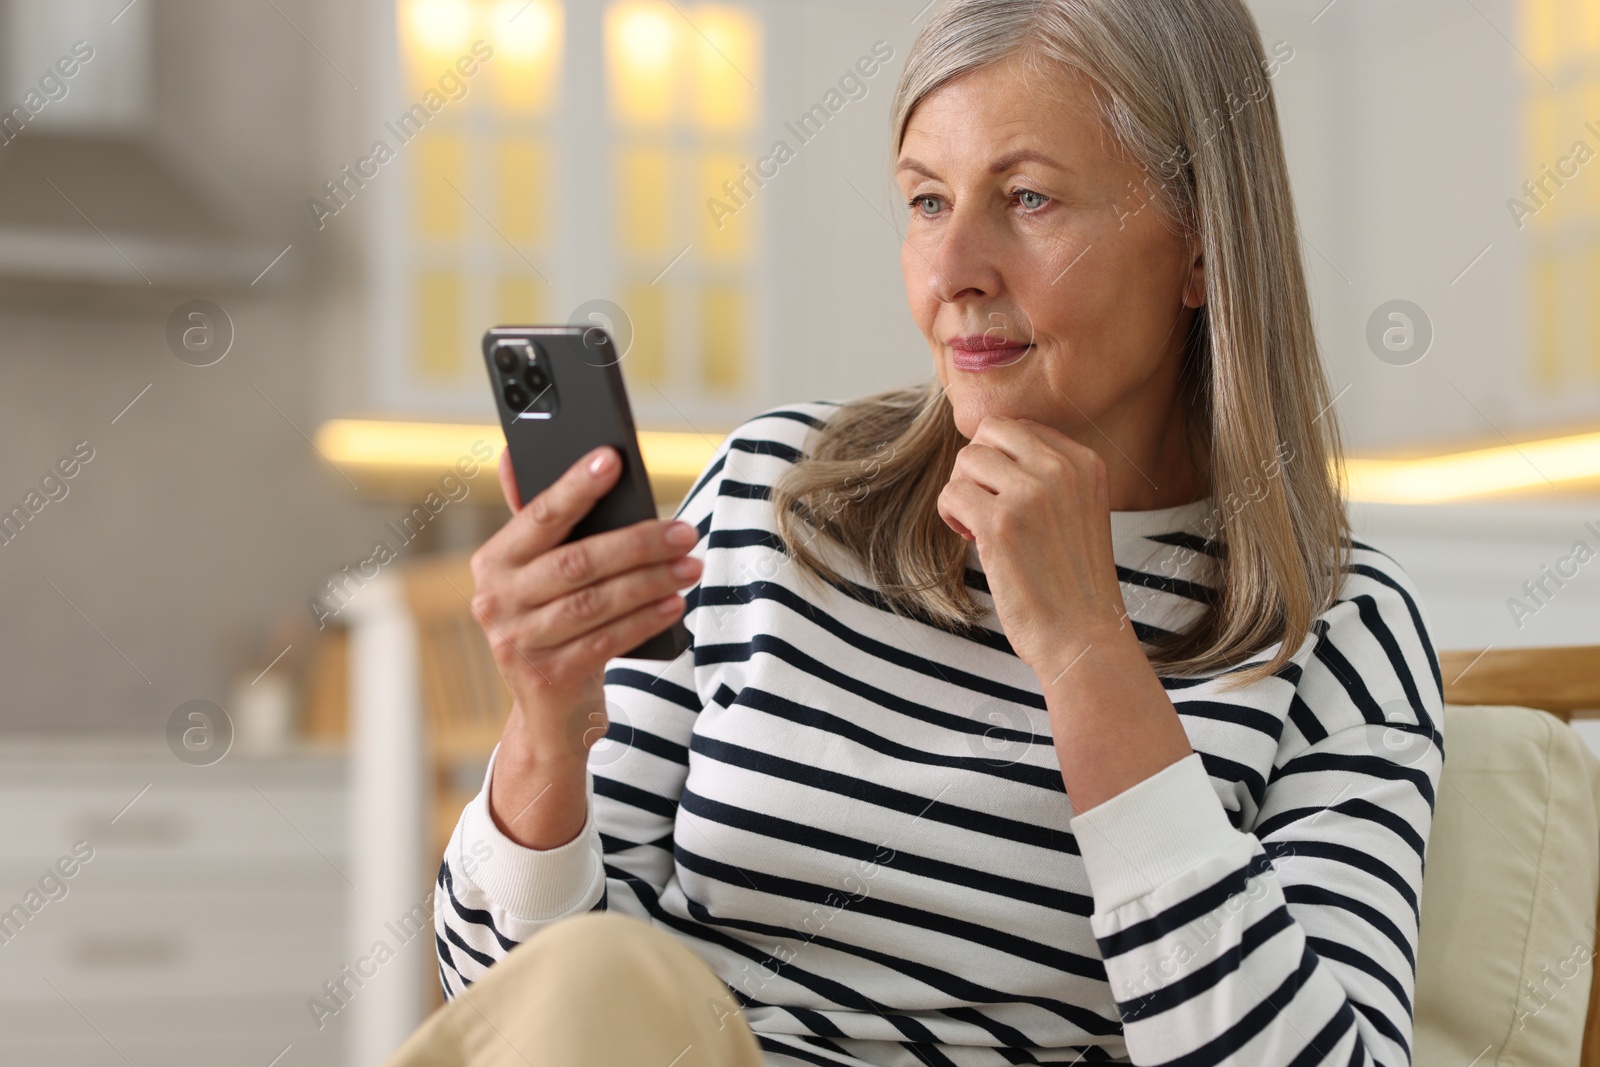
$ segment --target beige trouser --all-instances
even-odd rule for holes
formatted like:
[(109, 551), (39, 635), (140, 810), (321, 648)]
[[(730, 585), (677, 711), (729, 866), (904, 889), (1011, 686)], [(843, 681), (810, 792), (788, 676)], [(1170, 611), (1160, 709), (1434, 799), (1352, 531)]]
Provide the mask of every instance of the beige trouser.
[(570, 916), (549, 925), (494, 964), (469, 988), (435, 1011), (388, 1061), (389, 1067), (763, 1067), (759, 1047), (728, 988), (695, 952), (671, 935), (636, 917), (601, 911)]

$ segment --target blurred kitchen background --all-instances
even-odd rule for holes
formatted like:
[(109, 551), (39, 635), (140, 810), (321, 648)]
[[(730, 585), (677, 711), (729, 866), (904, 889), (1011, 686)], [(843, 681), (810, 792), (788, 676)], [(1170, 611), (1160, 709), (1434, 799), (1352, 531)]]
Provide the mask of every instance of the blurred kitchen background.
[[(0, 0), (0, 664), (0, 1062), (62, 1065), (376, 1065), (438, 999), (428, 897), (444, 836), (478, 783), (505, 704), (470, 618), (465, 555), (507, 516), (490, 459), (501, 445), (477, 344), (493, 323), (598, 322), (617, 338), (659, 505), (671, 511), (723, 432), (765, 407), (792, 400), (848, 398), (928, 377), (932, 364), (906, 308), (898, 255), (905, 213), (889, 174), (888, 105), (908, 47), (938, 0), (573, 0)], [(1275, 78), (1318, 320), (1351, 463), (1353, 513), (1363, 537), (1396, 555), (1422, 588), (1437, 647), (1458, 651), (1600, 640), (1600, 388), (1600, 7), (1591, 0), (1263, 0), (1252, 5), (1281, 67)]]

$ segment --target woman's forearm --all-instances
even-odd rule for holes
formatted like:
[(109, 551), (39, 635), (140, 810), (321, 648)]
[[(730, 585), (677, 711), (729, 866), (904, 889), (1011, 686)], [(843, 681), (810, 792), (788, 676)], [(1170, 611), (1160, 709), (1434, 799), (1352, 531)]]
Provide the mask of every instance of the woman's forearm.
[(1092, 640), (1068, 658), (1069, 665), (1043, 687), (1064, 783), (1075, 812), (1084, 812), (1148, 778), (1192, 752), (1187, 735), (1164, 688), (1130, 630), (1114, 631)]
[(488, 800), (490, 813), (497, 828), (514, 842), (530, 849), (549, 850), (574, 840), (587, 819), (586, 756), (560, 738), (544, 745), (529, 739), (519, 707), (513, 706), (496, 756)]

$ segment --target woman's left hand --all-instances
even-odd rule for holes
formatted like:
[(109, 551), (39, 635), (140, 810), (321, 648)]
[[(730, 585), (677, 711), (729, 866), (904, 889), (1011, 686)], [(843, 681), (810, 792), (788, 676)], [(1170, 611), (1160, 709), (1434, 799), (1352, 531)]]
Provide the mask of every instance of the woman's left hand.
[(960, 536), (975, 541), (1003, 629), (1017, 655), (1048, 685), (1094, 644), (1132, 639), (1112, 552), (1108, 479), (1100, 455), (1056, 429), (1030, 420), (991, 415), (982, 418), (971, 439), (958, 453), (949, 481), (938, 498), (938, 513)]
[(1068, 796), (1077, 812), (1087, 811), (1191, 753), (1186, 731), (1127, 619), (1112, 550), (1108, 480), (1104, 464), (1095, 452), (1043, 423), (986, 415), (959, 454), (937, 504), (940, 515), (957, 532), (976, 543), (996, 609), (1012, 648), (1039, 678), (1051, 719), (1053, 740)]

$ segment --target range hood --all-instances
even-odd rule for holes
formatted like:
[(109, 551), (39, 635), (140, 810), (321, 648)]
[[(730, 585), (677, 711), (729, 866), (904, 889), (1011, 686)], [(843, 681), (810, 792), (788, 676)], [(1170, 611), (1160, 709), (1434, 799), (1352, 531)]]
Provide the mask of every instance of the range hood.
[[(98, 135), (64, 135), (29, 129), (0, 147), (0, 279), (142, 287), (149, 286), (222, 288), (249, 287), (283, 249), (242, 238), (216, 217), (199, 192), (171, 169), (141, 138)], [(281, 282), (289, 273), (281, 263), (268, 277)]]

